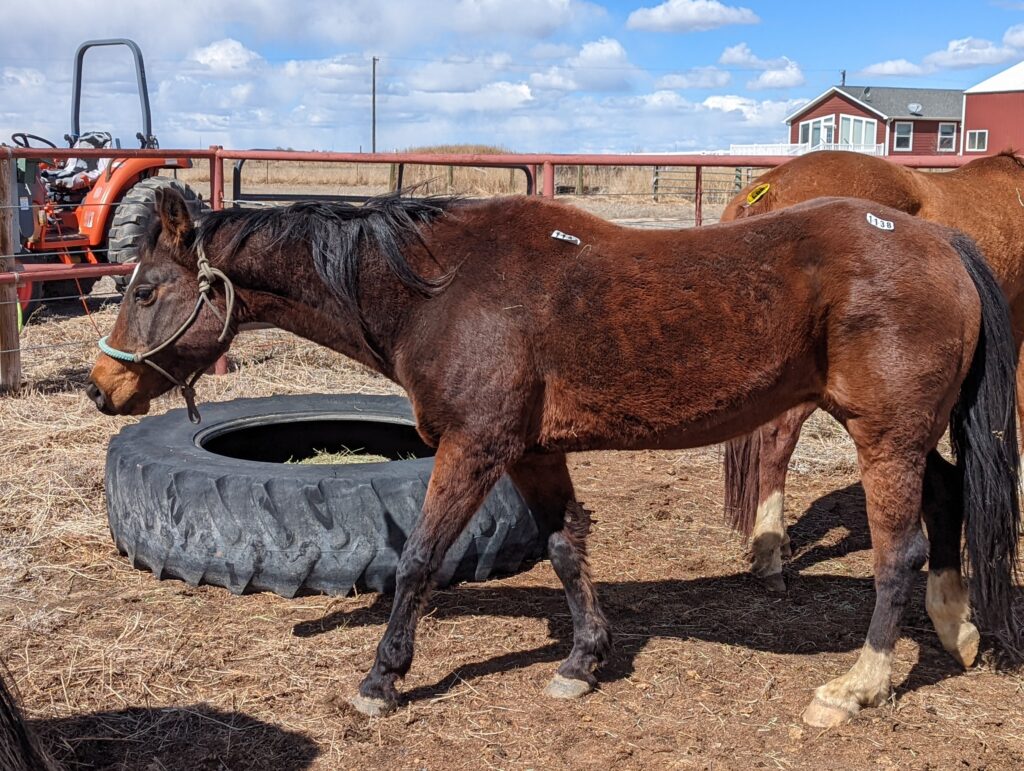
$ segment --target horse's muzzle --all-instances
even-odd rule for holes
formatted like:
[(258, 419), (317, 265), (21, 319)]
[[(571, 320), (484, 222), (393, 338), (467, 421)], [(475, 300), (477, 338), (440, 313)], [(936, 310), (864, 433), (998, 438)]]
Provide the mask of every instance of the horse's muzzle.
[(107, 415), (115, 415), (116, 413), (110, 405), (103, 391), (93, 382), (89, 381), (86, 387), (86, 393), (101, 412)]

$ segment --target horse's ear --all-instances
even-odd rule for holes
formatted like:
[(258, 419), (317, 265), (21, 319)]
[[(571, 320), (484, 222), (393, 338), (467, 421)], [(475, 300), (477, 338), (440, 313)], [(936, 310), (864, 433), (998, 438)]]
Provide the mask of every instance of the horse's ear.
[(192, 219), (186, 203), (180, 193), (172, 188), (156, 190), (156, 209), (160, 218), (162, 231), (175, 246), (182, 248), (188, 243), (193, 227)]

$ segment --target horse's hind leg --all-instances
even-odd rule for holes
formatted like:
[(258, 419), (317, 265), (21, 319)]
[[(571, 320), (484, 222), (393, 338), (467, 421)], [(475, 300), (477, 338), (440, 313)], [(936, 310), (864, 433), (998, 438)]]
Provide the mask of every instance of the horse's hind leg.
[(964, 667), (971, 667), (976, 657), (980, 640), (978, 630), (970, 621), (969, 595), (961, 574), (961, 538), (963, 515), (962, 483), (958, 469), (944, 460), (934, 449), (928, 456), (924, 481), (923, 508), (929, 539), (929, 566), (926, 596), (926, 608), (944, 648)]
[(589, 692), (597, 684), (593, 672), (605, 659), (611, 647), (611, 637), (605, 617), (600, 608), (591, 578), (587, 559), (586, 540), (591, 524), (590, 513), (577, 502), (563, 455), (528, 455), (508, 472), (533, 510), (552, 531), (548, 541), (551, 562), (564, 587), (573, 620), (573, 647), (569, 656), (561, 665), (545, 692), (549, 696), (557, 698), (577, 698)]
[(396, 680), (407, 673), (413, 658), (415, 631), (419, 616), (427, 600), (434, 578), (448, 550), (476, 512), (490, 490), (514, 458), (507, 457), (515, 451), (506, 443), (494, 444), (471, 437), (445, 435), (439, 445), (421, 517), (405, 545), (397, 569), (395, 595), (392, 610), (384, 636), (378, 646), (374, 665), (360, 685), (359, 694), (350, 702), (357, 710), (371, 716), (386, 714), (397, 706)]
[(784, 592), (786, 587), (782, 574), (782, 562), (790, 556), (790, 546), (784, 518), (784, 501), (785, 481), (789, 463), (799, 438), (802, 424), (817, 407), (814, 403), (800, 405), (788, 411), (771, 423), (760, 428), (759, 499), (755, 522), (751, 537), (751, 572), (760, 578), (769, 591)]
[(808, 724), (819, 727), (830, 727), (849, 720), (864, 707), (878, 706), (888, 698), (891, 686), (891, 660), (914, 575), (924, 563), (927, 553), (927, 544), (920, 526), (925, 452), (893, 446), (883, 434), (871, 436), (851, 425), (850, 432), (857, 444), (867, 502), (869, 524), (874, 555), (876, 602), (865, 644), (855, 665), (848, 673), (818, 688), (803, 717)]

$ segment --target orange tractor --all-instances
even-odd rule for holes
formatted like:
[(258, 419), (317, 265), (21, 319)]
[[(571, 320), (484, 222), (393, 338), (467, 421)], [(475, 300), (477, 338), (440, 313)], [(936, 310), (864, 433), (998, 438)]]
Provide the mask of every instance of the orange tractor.
[[(69, 158), (58, 163), (46, 160), (44, 151), (39, 158), (19, 158), (17, 168), (17, 189), (22, 249), (16, 261), (26, 265), (34, 263), (124, 263), (136, 260), (140, 243), (154, 214), (157, 190), (170, 187), (179, 191), (197, 214), (203, 204), (193, 190), (174, 178), (157, 176), (161, 170), (189, 168), (192, 164), (188, 158)], [(146, 76), (141, 52), (136, 42), (126, 39), (88, 40), (77, 49), (73, 78), (72, 131), (64, 137), (70, 148), (85, 149), (121, 148), (120, 141), (103, 131), (81, 132), (80, 125), (83, 62), (86, 51), (93, 47), (125, 45), (133, 53), (144, 128), (135, 135), (143, 149), (157, 149), (159, 145), (153, 133)], [(51, 282), (25, 281), (17, 289), (24, 314), (40, 299), (87, 295), (96, 279), (86, 278)], [(20, 132), (12, 135), (12, 143), (23, 148), (57, 148), (57, 144), (36, 135)], [(122, 289), (125, 279), (119, 276), (115, 280)]]

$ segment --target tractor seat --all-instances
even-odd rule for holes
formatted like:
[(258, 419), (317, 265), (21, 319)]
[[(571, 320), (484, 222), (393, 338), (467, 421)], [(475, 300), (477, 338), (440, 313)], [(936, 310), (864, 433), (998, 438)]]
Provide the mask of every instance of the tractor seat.
[[(111, 159), (103, 158), (78, 158), (72, 157), (65, 160), (59, 167), (42, 171), (41, 175), (51, 191), (62, 194), (86, 192), (109, 165)], [(95, 131), (82, 134), (74, 144), (74, 149), (104, 149), (112, 144), (112, 135), (107, 132)]]

